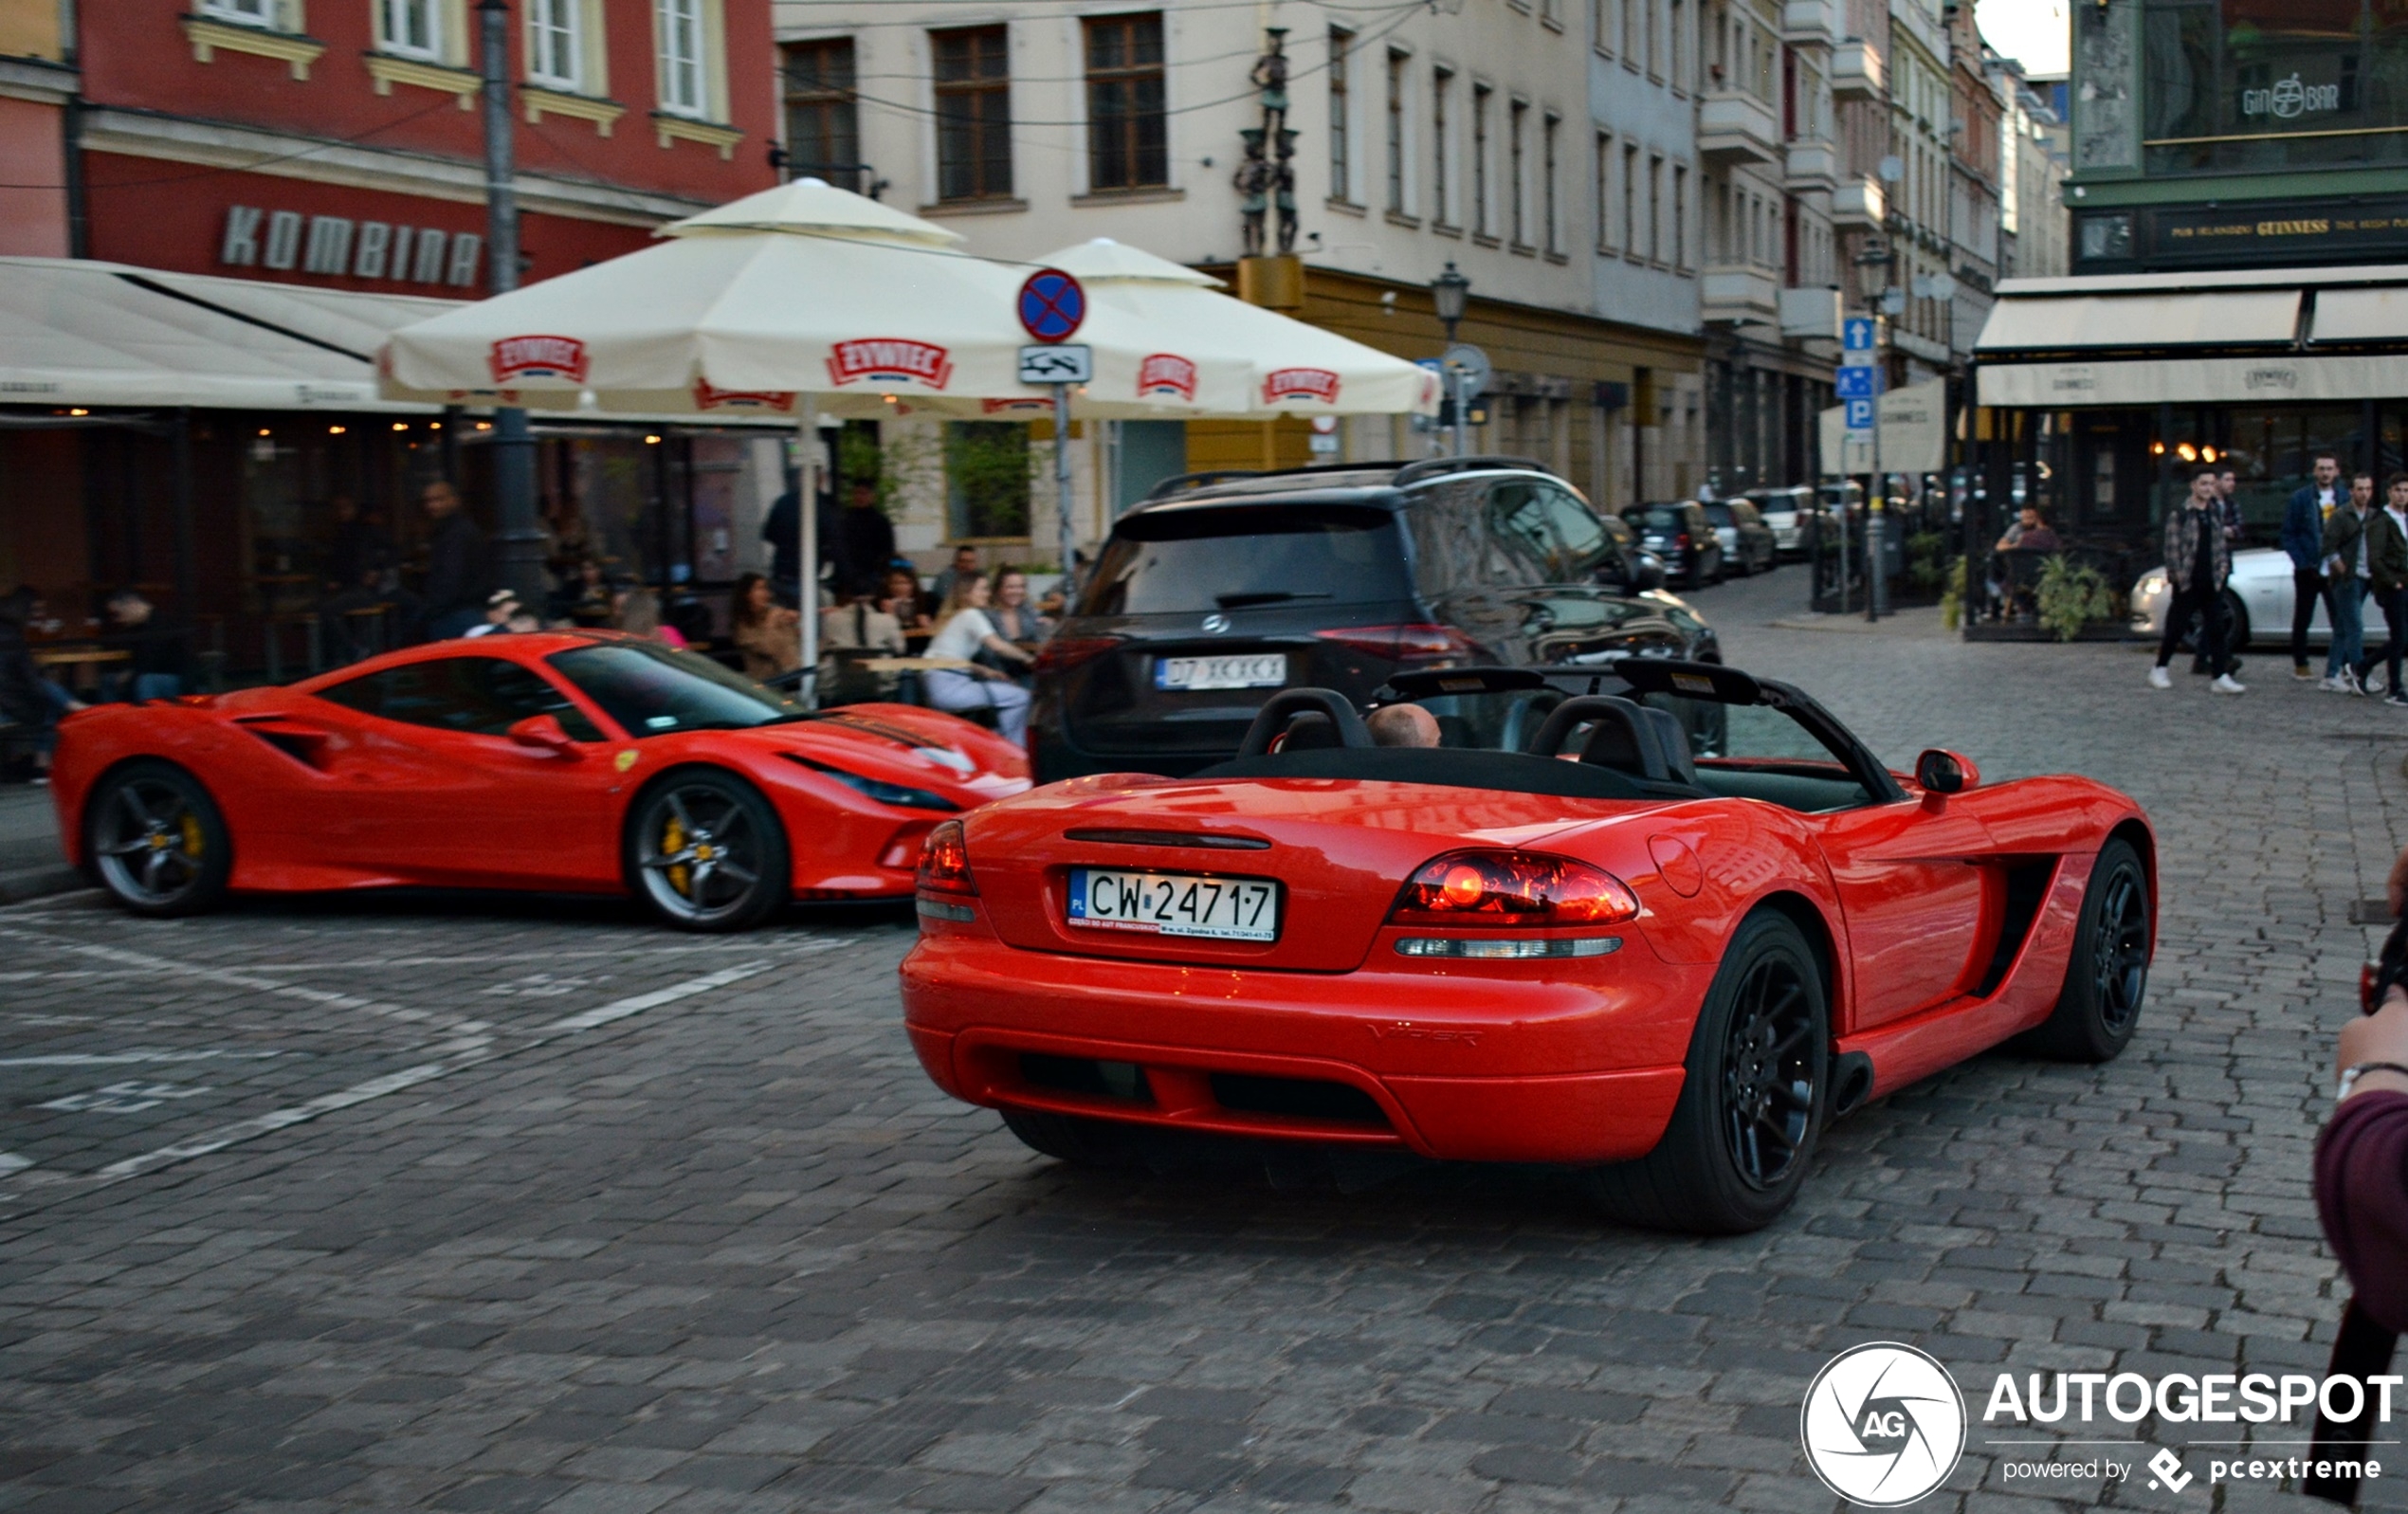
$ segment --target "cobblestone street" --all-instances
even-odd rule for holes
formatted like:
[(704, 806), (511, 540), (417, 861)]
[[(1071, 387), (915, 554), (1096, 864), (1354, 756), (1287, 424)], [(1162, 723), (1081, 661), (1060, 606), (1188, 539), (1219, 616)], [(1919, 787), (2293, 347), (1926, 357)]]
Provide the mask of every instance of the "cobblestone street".
[[(2308, 1198), (2308, 1156), (2371, 932), (2350, 921), (2408, 835), (2403, 712), (2299, 685), (2262, 644), (2246, 661), (2247, 698), (2213, 699), (2198, 677), (2151, 694), (2138, 650), (2117, 646), (1964, 646), (1922, 610), (1876, 628), (1796, 615), (1807, 575), (1794, 568), (1699, 595), (1733, 665), (1802, 684), (1902, 769), (1927, 744), (1968, 754), (1989, 780), (2071, 770), (2124, 787), (2149, 808), (2162, 846), (2162, 935), (2140, 1034), (2122, 1060), (2093, 1069), (1994, 1054), (1874, 1104), (1833, 1128), (1800, 1204), (1771, 1231), (1708, 1244), (1612, 1228), (1556, 1176), (1429, 1169), (1357, 1193), (1235, 1178), (1130, 1180), (1071, 1174), (929, 1085), (903, 1036), (892, 976), (914, 930), (904, 910), (802, 914), (733, 940), (673, 936), (616, 905), (410, 898), (253, 904), (179, 923), (135, 921), (82, 891), (0, 911), (0, 1510), (443, 1508), (596, 1514), (805, 1509), (1473, 1511), (1836, 1508), (1798, 1450), (1804, 1386), (1844, 1346), (1897, 1339), (1935, 1354), (1974, 1399), (1970, 1454), (1930, 1507), (2307, 1507), (2273, 1488), (2014, 1484), (1979, 1414), (1995, 1371), (2323, 1372), (2341, 1291)], [(2251, 1429), (2144, 1423), (2096, 1430), (2129, 1463)], [(2367, 1506), (2408, 1507), (2387, 1475)]]

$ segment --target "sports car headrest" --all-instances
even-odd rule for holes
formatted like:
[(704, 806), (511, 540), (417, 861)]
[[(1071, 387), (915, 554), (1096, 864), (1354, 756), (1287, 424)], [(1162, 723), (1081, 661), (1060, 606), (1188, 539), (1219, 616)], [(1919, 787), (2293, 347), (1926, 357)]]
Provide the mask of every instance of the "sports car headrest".
[(1270, 751), (1280, 753), (1323, 749), (1338, 749), (1343, 746), (1336, 724), (1324, 714), (1309, 711), (1293, 716), (1286, 730), (1273, 739)]
[(1641, 710), (1653, 736), (1666, 771), (1663, 775), (1672, 780), (1692, 784), (1696, 783), (1697, 775), (1693, 753), (1686, 730), (1677, 717), (1668, 711), (1649, 706)]

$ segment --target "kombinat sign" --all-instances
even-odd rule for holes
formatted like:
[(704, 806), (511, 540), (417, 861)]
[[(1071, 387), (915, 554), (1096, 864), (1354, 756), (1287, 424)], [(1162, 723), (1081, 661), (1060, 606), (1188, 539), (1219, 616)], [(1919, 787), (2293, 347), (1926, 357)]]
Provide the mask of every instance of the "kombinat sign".
[(217, 257), (220, 266), (474, 291), (481, 286), (483, 238), (475, 232), (236, 204), (227, 208)]

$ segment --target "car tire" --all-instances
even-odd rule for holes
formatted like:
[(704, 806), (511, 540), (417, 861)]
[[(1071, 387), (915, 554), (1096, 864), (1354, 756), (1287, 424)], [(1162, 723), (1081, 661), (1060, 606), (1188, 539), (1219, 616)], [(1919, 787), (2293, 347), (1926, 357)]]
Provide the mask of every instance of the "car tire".
[(1702, 1234), (1736, 1234), (1761, 1229), (1790, 1207), (1804, 1180), (1824, 1119), (1829, 1073), (1828, 1012), (1816, 957), (1797, 923), (1777, 910), (1761, 909), (1743, 921), (1718, 970), (1694, 1027), (1682, 1092), (1657, 1147), (1642, 1158), (1591, 1172), (1590, 1190), (1612, 1217), (1645, 1228)]
[(1131, 1172), (1143, 1167), (1138, 1132), (1104, 1120), (1007, 1107), (999, 1112), (1009, 1131), (1034, 1152), (1075, 1166), (1102, 1171)]
[(2059, 999), (2049, 1018), (2020, 1040), (2023, 1049), (2052, 1060), (2099, 1064), (2119, 1056), (2134, 1033), (2144, 996), (2151, 941), (2147, 873), (2136, 849), (2127, 842), (2114, 838), (2097, 853), (2076, 922), (2074, 939)]
[(142, 758), (114, 769), (96, 787), (84, 808), (83, 839), (87, 866), (105, 890), (129, 911), (153, 918), (173, 918), (204, 912), (219, 906), (228, 892), (232, 858), (230, 835), (220, 811), (203, 784), (187, 770), (163, 760)]
[(752, 785), (731, 774), (712, 768), (687, 768), (668, 773), (642, 792), (630, 807), (623, 836), (623, 865), (629, 890), (664, 922), (680, 929), (704, 933), (742, 931), (763, 922), (791, 897), (791, 854), (784, 830), (770, 802)]

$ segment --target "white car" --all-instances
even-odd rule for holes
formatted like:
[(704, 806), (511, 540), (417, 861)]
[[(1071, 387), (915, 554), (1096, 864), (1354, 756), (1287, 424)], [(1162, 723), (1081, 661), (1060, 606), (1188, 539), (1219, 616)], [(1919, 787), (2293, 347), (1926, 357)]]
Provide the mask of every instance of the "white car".
[(1794, 557), (1801, 554), (1804, 520), (1815, 507), (1815, 491), (1807, 485), (1784, 488), (1750, 490), (1746, 497), (1756, 507), (1763, 523), (1774, 531), (1777, 553), (1783, 557)]
[[(2254, 636), (2270, 646), (2288, 648), (2294, 604), (2292, 564), (2288, 554), (2280, 549), (2253, 548), (2235, 552), (2225, 597), (2233, 629), (2231, 649), (2236, 652), (2250, 646)], [(2161, 635), (2173, 593), (2163, 567), (2146, 571), (2136, 583), (2131, 597), (2130, 629), (2153, 639)], [(2309, 628), (2308, 640), (2319, 647), (2330, 645), (2329, 612), (2320, 594)], [(2380, 645), (2381, 635), (2375, 634), (2368, 645)]]

